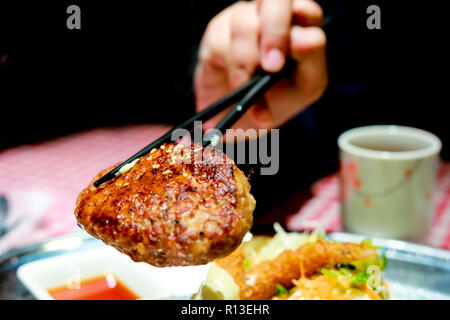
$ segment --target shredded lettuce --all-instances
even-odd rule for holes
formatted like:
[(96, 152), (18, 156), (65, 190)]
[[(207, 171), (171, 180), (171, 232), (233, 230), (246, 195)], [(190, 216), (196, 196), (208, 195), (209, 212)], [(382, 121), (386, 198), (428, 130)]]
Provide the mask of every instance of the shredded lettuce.
[(348, 269), (344, 268), (339, 268), (338, 270), (345, 276), (349, 278), (353, 277), (353, 274)]
[[(345, 263), (327, 264), (320, 269), (309, 279), (314, 280), (318, 275), (322, 274), (328, 277), (333, 277), (334, 279), (327, 278), (321, 279), (335, 284), (338, 289), (354, 294), (355, 298), (369, 298), (361, 286), (372, 286), (369, 280), (371, 275), (369, 267), (374, 265), (380, 267), (381, 271), (387, 266), (387, 258), (384, 250), (377, 250), (381, 247), (373, 245), (371, 239), (365, 239), (362, 243), (366, 248), (375, 249), (381, 254), (377, 257)], [(253, 236), (251, 241), (242, 243), (241, 247), (244, 252), (245, 258), (243, 261), (243, 266), (246, 270), (265, 260), (274, 259), (285, 250), (295, 250), (304, 244), (316, 242), (325, 237), (323, 230), (317, 229), (311, 233), (286, 232), (279, 223), (274, 223), (274, 229), (276, 233), (273, 237), (263, 236)], [(207, 279), (203, 284), (195, 298), (212, 299), (239, 299), (240, 293), (239, 288), (230, 274), (213, 263), (210, 263), (210, 269), (208, 273)], [(276, 284), (276, 294), (281, 299), (287, 298), (286, 295), (296, 294), (296, 287), (290, 290), (280, 284)], [(373, 288), (382, 297), (389, 297), (387, 288), (382, 285), (378, 288)]]
[(352, 276), (351, 280), (351, 284), (354, 285), (362, 285), (366, 284), (368, 279), (370, 275), (367, 272), (363, 271), (365, 272), (360, 272), (357, 274), (353, 276)]
[(284, 294), (288, 295), (289, 294), (289, 290), (287, 289), (283, 286), (277, 283), (276, 285), (276, 289), (277, 289), (276, 293), (277, 297), (279, 295), (286, 295)]
[(273, 259), (286, 250), (294, 250), (307, 243), (315, 242), (319, 240), (319, 235), (314, 233), (308, 234), (293, 232), (286, 232), (279, 223), (275, 223), (274, 226), (276, 233), (271, 239), (265, 239), (262, 237), (255, 236), (254, 240), (243, 244), (244, 251), (249, 260), (255, 263), (265, 260)]
[(373, 244), (372, 239), (368, 238), (367, 238), (363, 240), (362, 243), (366, 248), (374, 249), (378, 249), (382, 248), (381, 246), (377, 246)]
[(385, 255), (383, 254), (379, 256), (367, 259), (355, 261), (349, 264), (347, 264), (347, 266), (351, 266), (356, 272), (365, 272), (369, 266), (374, 265), (379, 266), (380, 270), (384, 270), (384, 267), (385, 269), (387, 263), (387, 259)]
[(387, 260), (388, 262), (387, 258), (386, 253), (384, 250), (381, 257), (382, 261), (382, 268), (381, 268), (382, 270), (386, 268), (387, 264)]
[(323, 268), (319, 271), (323, 274), (329, 276), (334, 277), (336, 278), (340, 276), (341, 275), (337, 273), (331, 270), (330, 270)]

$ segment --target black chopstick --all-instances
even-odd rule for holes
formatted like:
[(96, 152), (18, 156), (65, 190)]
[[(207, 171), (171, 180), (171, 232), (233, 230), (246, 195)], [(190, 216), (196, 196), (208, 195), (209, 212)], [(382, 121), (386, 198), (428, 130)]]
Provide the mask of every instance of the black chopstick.
[[(172, 133), (178, 129), (183, 129), (192, 130), (194, 126), (194, 122), (207, 120), (223, 111), (234, 103), (238, 103), (224, 118), (216, 127), (222, 133), (239, 119), (270, 87), (282, 77), (293, 70), (296, 62), (288, 57), (283, 68), (280, 72), (269, 74), (263, 71), (259, 72), (242, 86), (236, 89), (181, 124), (171, 129), (165, 134), (129, 158), (93, 183), (96, 188), (117, 176), (122, 167), (147, 154), (154, 148), (158, 148), (163, 144), (171, 141)], [(203, 146), (214, 145), (217, 143), (217, 135), (213, 135), (203, 142)], [(329, 26), (333, 19), (333, 16), (325, 16), (323, 22), (323, 28)]]
[[(295, 66), (295, 61), (291, 59), (288, 59), (285, 64), (284, 68), (279, 72), (270, 74), (268, 73), (264, 74), (248, 91), (235, 107), (218, 123), (215, 129), (224, 134), (226, 129), (230, 128), (240, 117), (264, 95), (267, 90), (281, 78), (293, 70)], [(213, 134), (207, 138), (203, 143), (203, 147), (210, 145), (215, 147), (220, 137), (218, 134)]]
[[(288, 59), (283, 69), (279, 72), (270, 74), (263, 71), (259, 72), (242, 86), (229, 93), (208, 107), (169, 131), (165, 134), (139, 151), (93, 183), (94, 187), (98, 187), (117, 176), (120, 172), (121, 168), (139, 158), (146, 155), (154, 148), (159, 148), (162, 144), (170, 142), (174, 131), (178, 129), (183, 129), (192, 130), (194, 126), (194, 121), (206, 121), (224, 110), (234, 103), (238, 103), (225, 117), (216, 127), (222, 132), (228, 128), (233, 124), (244, 114), (247, 109), (255, 103), (258, 99), (262, 97), (267, 90), (269, 88), (285, 74), (287, 70), (291, 70), (295, 64), (294, 60)], [(212, 137), (205, 141), (203, 145), (210, 145)]]
[(247, 91), (265, 75), (261, 73), (256, 75), (243, 85), (223, 97), (208, 107), (169, 131), (162, 136), (133, 155), (116, 167), (93, 183), (96, 188), (117, 176), (122, 167), (147, 154), (154, 148), (159, 148), (162, 144), (170, 142), (174, 131), (178, 129), (185, 129), (189, 130), (193, 129), (194, 123), (196, 121), (202, 121), (207, 120), (228, 108), (231, 104), (235, 103), (245, 95)]

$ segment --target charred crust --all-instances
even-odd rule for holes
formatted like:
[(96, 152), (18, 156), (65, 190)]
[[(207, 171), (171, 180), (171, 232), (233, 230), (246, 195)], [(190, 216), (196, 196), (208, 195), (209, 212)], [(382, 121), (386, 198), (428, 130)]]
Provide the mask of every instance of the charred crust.
[[(127, 254), (135, 261), (144, 261), (156, 266), (203, 264), (213, 259), (224, 256), (238, 246), (251, 224), (251, 212), (255, 208), (250, 205), (245, 214), (240, 207), (242, 197), (250, 197), (248, 181), (230, 159), (217, 149), (209, 153), (199, 146), (183, 147), (181, 154), (186, 153), (192, 162), (187, 164), (177, 158), (180, 153), (175, 144), (167, 144), (161, 148), (139, 159), (130, 170), (98, 188), (90, 186), (83, 191), (78, 198), (75, 213), (78, 223), (91, 234)], [(247, 185), (241, 187), (237, 187), (238, 181)], [(96, 177), (107, 172), (109, 168)]]

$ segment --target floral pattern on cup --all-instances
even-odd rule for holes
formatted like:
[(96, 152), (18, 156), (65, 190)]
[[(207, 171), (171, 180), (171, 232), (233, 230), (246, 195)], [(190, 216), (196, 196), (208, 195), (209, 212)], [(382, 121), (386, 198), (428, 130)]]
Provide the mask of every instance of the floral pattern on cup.
[(441, 143), (439, 138), (428, 132), (414, 128), (395, 126), (369, 126), (349, 130), (340, 136), (338, 142), (340, 149), (341, 204), (343, 228), (347, 232), (419, 241), (425, 237), (431, 228), (433, 207), (433, 196), (435, 188)]
[(362, 183), (358, 176), (358, 164), (354, 161), (341, 161), (341, 177), (343, 184), (342, 183), (343, 188), (342, 193), (344, 200), (348, 200), (350, 196), (350, 192), (361, 189)]

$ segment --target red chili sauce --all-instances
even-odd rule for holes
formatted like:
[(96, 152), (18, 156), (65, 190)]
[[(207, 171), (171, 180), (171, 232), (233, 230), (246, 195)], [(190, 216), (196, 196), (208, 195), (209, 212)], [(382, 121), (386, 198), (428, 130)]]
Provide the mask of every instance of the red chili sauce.
[(68, 288), (66, 285), (59, 287), (48, 289), (48, 291), (55, 300), (135, 300), (140, 298), (136, 294), (129, 289), (116, 278), (111, 275), (106, 276), (104, 275), (98, 277), (82, 280), (78, 288)]

